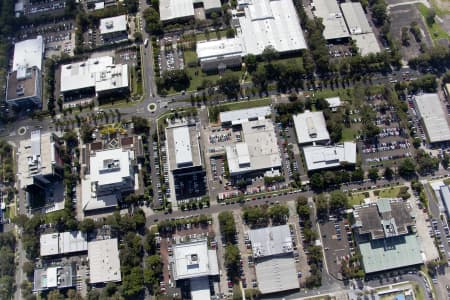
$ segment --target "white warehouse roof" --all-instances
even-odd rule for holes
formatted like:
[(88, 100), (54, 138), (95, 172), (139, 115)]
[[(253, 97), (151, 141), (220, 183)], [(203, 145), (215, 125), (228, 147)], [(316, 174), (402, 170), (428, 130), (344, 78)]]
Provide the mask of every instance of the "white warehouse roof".
[(245, 15), (238, 18), (240, 26), (237, 37), (242, 36), (246, 54), (260, 55), (268, 46), (272, 46), (276, 51), (281, 52), (295, 51), (307, 48), (298, 16), (292, 0), (279, 0), (275, 1), (265, 0), (249, 0), (244, 7)]
[(181, 127), (177, 127), (173, 129), (173, 136), (175, 147), (175, 158), (177, 166), (178, 167), (188, 166), (193, 164), (193, 160), (192, 153), (190, 138), (189, 127), (187, 126), (183, 126)]
[(343, 17), (336, 0), (314, 0), (313, 3), (315, 9), (314, 13), (316, 17), (322, 18), (324, 27), (323, 35), (326, 40), (331, 40), (335, 39), (348, 38), (350, 35)]
[(132, 157), (131, 151), (127, 150), (123, 150), (120, 148), (115, 149), (100, 151), (95, 152), (95, 155), (90, 155), (90, 178), (92, 182), (97, 182), (99, 186), (104, 185), (108, 185), (122, 182), (124, 178), (129, 177), (131, 173), (130, 168), (130, 161)]
[(343, 163), (354, 164), (356, 163), (356, 144), (352, 142), (345, 142), (341, 145), (329, 146), (308, 146), (303, 148), (304, 155), (308, 171), (323, 169), (327, 168), (338, 167)]
[(226, 123), (230, 123), (234, 125), (249, 121), (250, 120), (263, 119), (271, 114), (271, 110), (270, 106), (264, 106), (262, 107), (257, 107), (253, 108), (236, 110), (223, 112), (220, 113), (220, 120), (222, 124)]
[(422, 119), (425, 126), (428, 137), (430, 143), (449, 141), (450, 139), (450, 130), (446, 114), (443, 109), (439, 96), (435, 93), (430, 93), (426, 94), (416, 95), (414, 101), (419, 115)]
[(232, 38), (230, 39), (224, 39), (212, 41), (202, 42), (197, 43), (196, 50), (198, 59), (201, 60), (215, 59), (218, 57), (237, 56), (243, 56), (243, 48), (241, 39), (237, 38)]
[(94, 88), (98, 92), (121, 88), (128, 87), (128, 68), (126, 64), (113, 65), (113, 58), (109, 56), (103, 56), (105, 57), (91, 58), (86, 61), (61, 66), (61, 83), (60, 90), (62, 93), (87, 88)]
[(350, 32), (352, 35), (372, 32), (372, 28), (370, 26), (361, 4), (360, 2), (346, 2), (341, 4), (341, 8)]
[(258, 283), (258, 288), (262, 294), (266, 294), (280, 292), (299, 288), (299, 280), (297, 276), (296, 265), (292, 255), (284, 255), (286, 256), (274, 257), (256, 262), (255, 267), (256, 275)]
[(318, 142), (325, 142), (329, 141), (330, 137), (327, 129), (325, 119), (322, 111), (313, 112), (309, 111), (305, 111), (304, 113), (298, 114), (293, 117), (296, 132), (299, 144), (302, 144)]
[(46, 256), (87, 251), (87, 239), (86, 234), (79, 231), (75, 231), (71, 232), (67, 232), (46, 234), (40, 235), (40, 256)]
[(159, 7), (160, 19), (163, 21), (174, 19), (189, 17), (194, 17), (194, 8), (192, 0), (161, 0), (159, 3)]
[(339, 96), (335, 97), (325, 98), (325, 99), (328, 103), (330, 108), (336, 108), (341, 106), (341, 101)]
[(112, 33), (119, 32), (127, 31), (127, 16), (125, 15), (119, 15), (121, 16), (117, 16), (108, 18), (104, 18), (100, 19), (100, 27), (99, 25), (100, 34), (105, 35), (103, 34), (108, 34)]
[(249, 238), (252, 245), (253, 257), (264, 257), (276, 255), (286, 253), (291, 253), (293, 250), (293, 245), (289, 227), (288, 225), (280, 225), (282, 226), (267, 227), (258, 229), (254, 229), (249, 231)]
[(208, 250), (207, 240), (201, 240), (187, 243), (183, 243), (175, 245), (173, 251), (173, 264), (174, 262), (173, 275), (175, 280), (186, 279), (219, 274), (217, 256), (215, 250)]
[(365, 56), (371, 53), (375, 54), (381, 52), (381, 49), (376, 37), (374, 33), (370, 32), (372, 33), (366, 33), (362, 34), (352, 35), (352, 39), (356, 42), (356, 45), (359, 49), (360, 55)]
[(26, 69), (36, 67), (40, 70), (42, 70), (42, 59), (44, 51), (44, 45), (42, 36), (38, 35), (35, 39), (30, 39), (22, 41), (15, 43), (14, 48), (13, 62), (12, 71), (17, 71), (17, 78), (24, 78), (26, 74)]
[(279, 148), (277, 143), (277, 139), (272, 122), (267, 119), (262, 119), (258, 120), (242, 123), (242, 134), (244, 142), (226, 146), (226, 151), (229, 170), (232, 176), (250, 172), (267, 170), (281, 167), (281, 161)]
[(121, 280), (120, 263), (118, 246), (118, 242), (117, 238), (113, 239), (110, 239), (94, 241), (88, 243), (88, 253), (90, 272), (90, 284), (109, 282), (120, 282)]

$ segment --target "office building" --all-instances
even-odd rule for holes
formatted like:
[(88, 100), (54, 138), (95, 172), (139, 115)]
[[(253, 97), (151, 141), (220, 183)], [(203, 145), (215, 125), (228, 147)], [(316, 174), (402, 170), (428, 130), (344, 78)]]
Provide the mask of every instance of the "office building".
[(120, 262), (117, 237), (113, 239), (110, 239), (93, 241), (88, 243), (88, 254), (90, 274), (90, 284), (99, 284), (111, 282), (120, 282), (121, 280)]
[(322, 146), (320, 145), (303, 147), (303, 151), (306, 164), (308, 171), (313, 171), (323, 169), (334, 168), (338, 167), (343, 166), (355, 165), (357, 160), (356, 147), (356, 143), (352, 142), (345, 142), (342, 144), (331, 146)]
[(293, 116), (294, 125), (297, 136), (298, 142), (300, 145), (315, 144), (326, 144), (329, 142), (330, 138), (326, 125), (326, 122), (324, 117), (323, 112), (319, 111), (314, 112), (308, 111), (303, 112), (305, 113), (298, 114)]

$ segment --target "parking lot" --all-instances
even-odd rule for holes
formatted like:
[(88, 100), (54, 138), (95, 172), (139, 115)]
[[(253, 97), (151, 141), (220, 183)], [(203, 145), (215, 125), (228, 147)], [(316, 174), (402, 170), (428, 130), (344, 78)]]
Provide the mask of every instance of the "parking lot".
[(164, 71), (179, 70), (184, 69), (184, 58), (182, 49), (178, 45), (176, 40), (172, 40), (172, 38), (165, 38), (160, 41), (160, 54), (158, 54), (158, 62), (160, 70)]
[(46, 0), (40, 1), (33, 1), (33, 3), (30, 2), (32, 1), (23, 0), (24, 6), (24, 14), (27, 15), (31, 15), (47, 13), (52, 12), (50, 13), (54, 14), (58, 12), (63, 12), (64, 9), (66, 5), (66, 1), (64, 0), (54, 0), (50, 1)]
[[(375, 123), (380, 130), (375, 142), (366, 140), (359, 143), (360, 152), (362, 156), (363, 165), (367, 167), (378, 166), (389, 166), (396, 163), (396, 160), (412, 156), (412, 146), (408, 138), (406, 128), (402, 128), (400, 125), (400, 119), (394, 107), (389, 105), (387, 102), (380, 94), (368, 97), (369, 105), (376, 114)], [(352, 118), (353, 122), (359, 122), (362, 120), (356, 115), (360, 112), (355, 109), (356, 116)]]
[(323, 246), (325, 253), (326, 262), (329, 274), (336, 278), (342, 279), (341, 271), (342, 265), (342, 260), (348, 260), (354, 251), (354, 246), (351, 237), (352, 233), (348, 220), (338, 220), (334, 217), (330, 217), (329, 221), (319, 224), (322, 237)]
[(136, 65), (137, 54), (135, 49), (120, 49), (122, 50), (117, 50), (115, 54), (115, 63), (117, 64), (121, 64)]

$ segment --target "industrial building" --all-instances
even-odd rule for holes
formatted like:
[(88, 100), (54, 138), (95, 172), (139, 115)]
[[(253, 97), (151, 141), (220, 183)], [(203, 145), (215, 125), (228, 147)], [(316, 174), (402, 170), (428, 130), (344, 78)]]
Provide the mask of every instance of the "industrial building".
[(439, 192), (440, 197), (448, 219), (450, 219), (450, 186), (448, 185), (444, 185), (440, 187)]
[(230, 176), (239, 176), (250, 173), (262, 173), (266, 171), (278, 170), (281, 166), (280, 150), (277, 143), (277, 139), (273, 124), (270, 119), (260, 119), (253, 121), (245, 122), (241, 124), (242, 128), (242, 141), (225, 147)]
[(343, 144), (331, 146), (323, 146), (319, 145), (303, 147), (303, 151), (306, 164), (308, 171), (313, 171), (323, 169), (334, 168), (346, 165), (355, 165), (357, 158), (356, 143), (352, 142), (344, 142)]
[(265, 119), (266, 117), (271, 115), (271, 110), (270, 106), (264, 106), (260, 107), (255, 107), (253, 108), (236, 110), (221, 112), (219, 116), (220, 121), (222, 126), (236, 125), (240, 125), (245, 122), (257, 120), (261, 119)]
[(30, 191), (35, 191), (34, 187), (42, 190), (49, 189), (49, 185), (53, 182), (61, 179), (63, 175), (63, 168), (64, 164), (61, 157), (61, 148), (63, 143), (62, 139), (52, 133), (47, 133), (41, 134), (40, 130), (33, 130), (30, 139), (21, 141), (19, 145), (18, 156), (18, 174), (19, 184), (21, 188)]
[(171, 200), (179, 200), (202, 196), (206, 193), (205, 175), (205, 171), (203, 167), (202, 156), (199, 138), (200, 140), (199, 130), (197, 127), (197, 123), (184, 120), (170, 121), (170, 125), (166, 128), (166, 148), (169, 170), (169, 190), (176, 193), (171, 193)]
[(88, 249), (87, 244), (87, 235), (79, 231), (74, 231), (70, 232), (64, 232), (58, 233), (42, 234), (40, 237), (40, 256), (48, 256), (68, 254), (87, 252)]
[(213, 41), (199, 42), (196, 47), (197, 55), (202, 70), (206, 71), (223, 70), (227, 68), (239, 67), (242, 65), (243, 47), (241, 39), (236, 39), (225, 39)]
[(211, 297), (209, 283), (209, 277), (219, 275), (219, 270), (216, 250), (212, 250), (208, 249), (208, 243), (206, 239), (190, 242), (177, 244), (173, 246), (173, 254), (172, 258), (169, 262), (172, 267), (172, 272), (174, 280), (189, 280), (192, 300), (197, 300), (210, 299)]
[(65, 289), (69, 288), (74, 287), (76, 283), (75, 268), (71, 265), (65, 265), (63, 266), (56, 266), (44, 268), (37, 268), (34, 270), (33, 291), (38, 292), (50, 290), (55, 289)]
[(372, 53), (377, 53), (381, 51), (380, 47), (378, 43), (375, 35), (368, 21), (360, 2), (346, 2), (340, 4), (342, 11), (344, 17), (350, 33), (352, 39), (355, 40), (357, 46), (360, 50), (360, 54), (363, 56)]
[(127, 23), (128, 23), (127, 19), (127, 15), (122, 15), (118, 16), (100, 19), (99, 31), (104, 43), (115, 42), (124, 40), (128, 39)]
[(287, 53), (299, 51), (307, 48), (298, 16), (292, 0), (280, 0), (276, 1), (264, 0), (249, 0), (247, 1), (239, 1), (237, 11), (233, 12), (233, 18), (232, 22), (235, 26), (236, 32), (236, 37), (224, 40), (198, 43), (202, 44), (197, 51), (200, 65), (205, 66), (206, 70), (219, 69), (229, 65), (223, 63), (229, 61), (236, 65), (238, 61), (237, 55), (240, 51), (242, 57), (250, 54), (257, 55), (261, 55), (266, 48), (271, 47), (279, 53)]
[(445, 113), (438, 94), (436, 93), (427, 93), (425, 94), (421, 94), (414, 96), (414, 101), (417, 113), (424, 125), (428, 140), (430, 144), (433, 144), (450, 141), (450, 128), (449, 124), (447, 120), (447, 114)]
[(135, 190), (135, 176), (134, 168), (135, 152), (129, 149), (120, 148), (101, 150), (98, 151), (91, 149), (89, 154), (89, 158), (85, 160), (85, 176), (82, 180), (82, 207), (85, 212), (90, 211), (105, 209), (116, 207), (120, 198), (123, 193), (131, 192)]
[(110, 282), (120, 282), (121, 278), (120, 263), (118, 245), (118, 238), (110, 239), (93, 241), (88, 243), (88, 254), (90, 274), (90, 284), (98, 284)]
[(15, 43), (14, 49), (12, 70), (8, 74), (5, 100), (9, 105), (20, 106), (34, 105), (38, 107), (42, 107), (42, 61), (44, 50), (44, 45), (42, 36), (38, 36), (34, 39), (31, 39)]
[(251, 230), (248, 232), (251, 243), (253, 256), (255, 261), (255, 270), (258, 283), (258, 287), (262, 294), (267, 294), (291, 290), (299, 288), (299, 281), (297, 277), (297, 273), (293, 253), (293, 242), (288, 225), (282, 225)]
[(213, 12), (221, 12), (221, 4), (220, 0), (161, 0), (159, 3), (159, 9), (160, 17), (161, 21), (166, 22), (175, 22), (184, 21), (195, 18), (195, 8), (203, 8), (205, 13), (207, 15)]
[(418, 240), (415, 234), (411, 232), (410, 228), (415, 222), (409, 203), (399, 199), (391, 199), (383, 198), (374, 203), (357, 206), (354, 207), (354, 218), (356, 222), (352, 225), (361, 255), (364, 269), (366, 274), (371, 274), (396, 269), (413, 266), (417, 266), (423, 263), (423, 260)]
[(312, 112), (307, 110), (303, 113), (299, 114), (293, 116), (294, 125), (297, 136), (298, 142), (300, 145), (315, 144), (325, 144), (329, 142), (330, 138), (326, 125), (325, 119), (322, 111)]
[(98, 98), (110, 95), (125, 94), (129, 93), (129, 81), (128, 68), (127, 64), (113, 64), (113, 57), (107, 56), (102, 57), (91, 58), (86, 61), (76, 63), (68, 64), (61, 66), (61, 77), (60, 92), (65, 101), (96, 95)]
[(336, 0), (315, 0), (312, 2), (313, 12), (316, 18), (321, 18), (324, 26), (323, 37), (328, 41), (336, 41), (347, 40), (350, 36), (348, 29), (340, 9)]

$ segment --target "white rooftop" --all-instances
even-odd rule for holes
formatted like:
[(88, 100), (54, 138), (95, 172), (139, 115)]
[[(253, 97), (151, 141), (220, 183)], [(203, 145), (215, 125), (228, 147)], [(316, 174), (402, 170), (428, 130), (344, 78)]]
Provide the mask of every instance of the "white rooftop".
[(120, 263), (118, 245), (118, 241), (116, 237), (115, 239), (111, 239), (94, 241), (88, 243), (88, 253), (90, 272), (90, 283), (117, 282), (121, 281)]
[(161, 0), (159, 3), (159, 7), (160, 19), (163, 21), (174, 19), (189, 17), (194, 17), (194, 8), (192, 0)]
[(248, 121), (262, 118), (263, 119), (271, 114), (271, 110), (270, 106), (261, 106), (263, 107), (258, 107), (246, 109), (235, 110), (223, 112), (220, 113), (220, 120), (222, 124), (225, 123), (240, 124)]
[(177, 127), (173, 129), (173, 136), (175, 148), (175, 158), (177, 166), (178, 167), (188, 166), (193, 164), (193, 160), (192, 153), (190, 138), (189, 127), (187, 126), (183, 126), (181, 127)]
[(197, 43), (196, 48), (197, 56), (199, 60), (203, 60), (214, 59), (218, 57), (234, 56), (238, 55), (239, 56), (243, 56), (243, 47), (241, 39), (235, 38), (228, 39), (224, 39), (212, 41), (201, 42)]
[(438, 94), (432, 93), (428, 93), (426, 94), (416, 95), (414, 99), (418, 113), (422, 119), (425, 126), (428, 137), (430, 143), (441, 142), (450, 140), (450, 129), (446, 114), (443, 109), (443, 107)]
[(336, 108), (341, 106), (341, 101), (339, 96), (335, 97), (325, 98), (325, 99), (328, 103), (330, 108)]
[(352, 39), (356, 42), (356, 45), (359, 49), (360, 54), (363, 56), (373, 53), (374, 54), (381, 52), (381, 49), (376, 37), (374, 33), (366, 33), (364, 34), (352, 35)]
[(313, 3), (315, 9), (314, 13), (316, 17), (322, 18), (324, 27), (323, 35), (326, 40), (339, 39), (344, 38), (348, 38), (350, 35), (348, 31), (347, 26), (344, 19), (340, 9), (336, 0), (314, 0)]
[(244, 6), (245, 15), (238, 18), (240, 26), (240, 32), (238, 29), (238, 37), (242, 37), (246, 54), (260, 55), (268, 46), (272, 46), (277, 52), (285, 52), (306, 49), (307, 47), (296, 11), (292, 0), (279, 0), (275, 1), (265, 0), (248, 0)]
[(124, 178), (129, 177), (131, 173), (130, 169), (131, 151), (129, 150), (123, 150), (120, 148), (108, 150), (99, 151), (95, 152), (95, 155), (90, 155), (90, 176), (91, 182), (97, 182), (99, 186), (104, 185), (109, 185), (122, 182)]
[(330, 139), (328, 131), (326, 125), (325, 119), (322, 111), (313, 112), (309, 111), (305, 111), (304, 113), (298, 114), (293, 117), (296, 132), (299, 144), (302, 144), (318, 142), (326, 142)]
[(103, 34), (108, 34), (116, 32), (120, 32), (127, 31), (127, 16), (125, 15), (122, 15), (118, 16), (100, 19), (100, 27), (99, 25), (100, 34), (105, 35)]
[(198, 278), (194, 278), (190, 279), (190, 283), (191, 297), (192, 300), (198, 300), (211, 299), (209, 283), (209, 281), (208, 277), (200, 277)]
[(90, 179), (82, 179), (81, 185), (82, 193), (82, 205), (84, 211), (89, 211), (114, 207), (118, 206), (118, 197), (115, 193), (108, 195), (98, 195), (92, 192), (92, 187)]
[(249, 238), (251, 242), (252, 246), (253, 256), (257, 258), (271, 256), (286, 253), (291, 253), (293, 250), (293, 245), (289, 227), (288, 225), (282, 225), (280, 226), (266, 227), (249, 231)]
[(256, 275), (258, 283), (258, 288), (262, 294), (266, 294), (285, 291), (299, 288), (299, 280), (297, 276), (296, 265), (291, 254), (290, 256), (273, 257), (269, 259), (265, 259), (257, 262), (255, 266)]
[(370, 26), (361, 4), (360, 2), (345, 2), (340, 5), (351, 35), (374, 32)]
[(186, 279), (219, 274), (216, 250), (208, 250), (207, 240), (198, 241), (178, 244), (173, 247), (173, 262), (174, 266), (173, 271), (174, 280)]
[(356, 144), (352, 142), (345, 142), (341, 145), (329, 146), (308, 146), (303, 148), (304, 155), (308, 171), (336, 167), (340, 166), (343, 163), (352, 164), (356, 164)]
[(46, 234), (40, 235), (40, 256), (46, 256), (64, 254), (87, 251), (87, 239), (86, 235), (79, 231), (75, 231), (71, 232), (67, 232)]
[(103, 57), (91, 58), (86, 61), (69, 64), (61, 66), (61, 83), (60, 90), (62, 93), (87, 88), (94, 88), (98, 92), (114, 89), (126, 87), (128, 86), (128, 68), (126, 64), (118, 65), (113, 64), (113, 58), (109, 56), (105, 56)]
[(34, 39), (30, 39), (15, 43), (14, 47), (14, 51), (12, 71), (17, 71), (17, 77), (22, 79), (25, 75), (26, 68), (36, 67), (40, 70), (42, 70), (42, 59), (44, 51), (44, 45), (42, 36), (38, 36)]
[(229, 170), (232, 176), (245, 173), (281, 167), (281, 161), (279, 148), (277, 143), (277, 139), (272, 122), (266, 118), (258, 120), (242, 123), (242, 134), (243, 142), (232, 145), (226, 146), (226, 151)]

